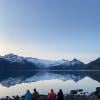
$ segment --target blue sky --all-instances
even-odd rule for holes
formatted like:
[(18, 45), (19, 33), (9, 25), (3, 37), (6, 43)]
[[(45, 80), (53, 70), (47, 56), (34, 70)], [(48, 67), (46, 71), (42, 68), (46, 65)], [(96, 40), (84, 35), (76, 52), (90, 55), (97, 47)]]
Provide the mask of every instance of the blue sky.
[(62, 58), (68, 59), (77, 58), (83, 61), (87, 62), (95, 59), (100, 56), (100, 45), (99, 47), (100, 39), (100, 0), (0, 0), (0, 54), (3, 55), (9, 53), (13, 53), (25, 56), (31, 56), (46, 59), (64, 59)]

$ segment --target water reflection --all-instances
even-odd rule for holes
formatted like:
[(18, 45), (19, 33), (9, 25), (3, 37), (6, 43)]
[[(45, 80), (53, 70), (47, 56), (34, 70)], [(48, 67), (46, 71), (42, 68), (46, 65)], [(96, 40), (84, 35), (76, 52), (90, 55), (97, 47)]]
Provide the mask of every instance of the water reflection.
[(53, 88), (54, 88), (56, 92), (61, 88), (62, 90), (63, 88), (64, 93), (68, 93), (70, 90), (75, 89), (84, 89), (86, 91), (90, 92), (94, 91), (97, 86), (100, 86), (100, 72), (98, 71), (85, 71), (87, 72), (81, 71), (20, 71), (16, 72), (17, 71), (13, 72), (1, 72), (0, 75), (0, 92), (2, 89), (2, 92), (0, 96), (4, 96), (8, 95), (9, 96), (16, 95), (18, 94), (23, 95), (27, 89), (30, 89), (32, 93), (33, 89), (33, 88), (37, 88), (40, 93), (43, 94), (47, 94), (50, 89)]
[(23, 83), (28, 83), (36, 81), (45, 80), (46, 80), (50, 79), (48, 80), (57, 79), (65, 81), (68, 80), (72, 80), (76, 82), (82, 79), (87, 76), (93, 79), (94, 80), (98, 81), (99, 83), (100, 81), (100, 76), (99, 78), (100, 72), (98, 71), (15, 71), (11, 72), (13, 71), (9, 72), (8, 71), (4, 72), (0, 72), (0, 82), (3, 86), (7, 86), (7, 87), (18, 84)]

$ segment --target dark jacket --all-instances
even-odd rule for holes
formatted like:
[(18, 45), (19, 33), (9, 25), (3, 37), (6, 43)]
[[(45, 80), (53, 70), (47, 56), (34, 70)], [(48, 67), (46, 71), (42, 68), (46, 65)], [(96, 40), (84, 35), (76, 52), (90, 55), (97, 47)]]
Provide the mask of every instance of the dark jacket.
[(40, 98), (39, 93), (38, 92), (34, 92), (33, 95), (33, 100), (39, 100)]
[(59, 91), (57, 95), (57, 100), (64, 100), (64, 97), (63, 92)]

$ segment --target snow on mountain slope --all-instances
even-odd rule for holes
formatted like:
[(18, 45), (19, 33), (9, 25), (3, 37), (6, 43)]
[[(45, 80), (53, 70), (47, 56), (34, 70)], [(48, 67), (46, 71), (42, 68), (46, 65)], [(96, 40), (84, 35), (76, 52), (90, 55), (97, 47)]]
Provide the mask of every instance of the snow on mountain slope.
[(37, 64), (36, 65), (47, 67), (50, 67), (60, 65), (64, 65), (68, 66), (73, 65), (74, 66), (76, 64), (81, 64), (82, 62), (76, 59), (74, 59), (71, 61), (63, 59), (61, 60), (56, 61), (50, 60), (45, 60), (34, 58), (27, 58), (26, 57), (27, 61)]
[(78, 61), (80, 60), (74, 59), (71, 61), (63, 59), (61, 60), (56, 61), (50, 60), (46, 60), (40, 59), (29, 57), (24, 57), (18, 56), (14, 54), (7, 54), (9, 55), (1, 56), (0, 57), (1, 58), (2, 58), (8, 61), (13, 62), (19, 62), (20, 63), (26, 60), (28, 62), (30, 62), (39, 66), (40, 67), (50, 67), (60, 65), (64, 65), (68, 66), (77, 64), (81, 64), (83, 62)]
[(84, 63), (76, 59), (73, 59), (73, 60), (69, 62), (73, 65), (77, 64), (78, 65)]
[(19, 56), (12, 54), (8, 54), (4, 56), (1, 57), (4, 59), (11, 62), (23, 62), (24, 59), (25, 61), (24, 57)]
[(49, 60), (45, 60), (34, 58), (26, 58), (27, 60), (28, 61), (36, 64), (40, 66), (48, 67), (56, 65), (64, 64), (66, 62), (62, 60), (57, 61)]

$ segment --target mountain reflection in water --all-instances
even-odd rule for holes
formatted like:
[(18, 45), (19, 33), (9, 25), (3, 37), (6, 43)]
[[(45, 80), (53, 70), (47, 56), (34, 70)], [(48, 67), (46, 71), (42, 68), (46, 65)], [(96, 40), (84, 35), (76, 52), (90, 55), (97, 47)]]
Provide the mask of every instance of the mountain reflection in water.
[(24, 83), (28, 83), (36, 81), (44, 80), (48, 80), (57, 79), (65, 81), (68, 80), (72, 80), (76, 82), (86, 77), (88, 77), (99, 82), (100, 82), (100, 78), (99, 75), (100, 77), (100, 72), (98, 71), (59, 71), (55, 70), (57, 71), (13, 71), (9, 72), (11, 71), (7, 72), (9, 71), (5, 72), (0, 72), (0, 84), (2, 84), (4, 86), (9, 87), (13, 85)]
[(7, 96), (20, 95), (24, 95), (27, 89), (29, 89), (32, 93), (34, 88), (37, 88), (40, 94), (48, 94), (48, 93), (52, 87), (55, 91), (57, 93), (59, 89), (62, 89), (64, 93), (65, 94), (70, 92), (70, 90), (75, 89), (84, 89), (84, 90), (89, 92), (90, 93), (95, 90), (96, 87), (100, 86), (100, 72), (98, 71), (85, 71), (87, 72), (81, 71), (17, 71), (19, 72), (13, 71), (14, 72), (10, 71), (12, 72), (0, 72), (0, 91), (3, 91), (0, 93), (0, 97)]

